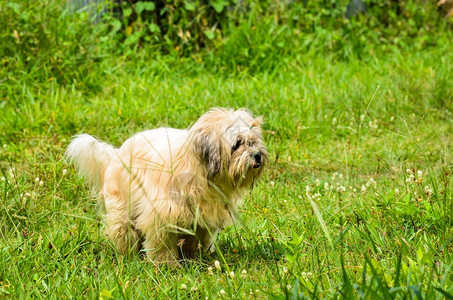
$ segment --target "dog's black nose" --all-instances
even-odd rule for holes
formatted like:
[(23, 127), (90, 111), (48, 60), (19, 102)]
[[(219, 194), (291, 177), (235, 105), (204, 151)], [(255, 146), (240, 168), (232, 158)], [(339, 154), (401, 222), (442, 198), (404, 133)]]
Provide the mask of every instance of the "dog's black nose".
[(261, 153), (258, 152), (258, 153), (253, 154), (254, 164), (253, 163), (253, 168), (255, 168), (255, 169), (260, 167), (261, 165), (262, 160)]
[(256, 163), (261, 163), (261, 154), (260, 153), (256, 153), (254, 156), (254, 159)]

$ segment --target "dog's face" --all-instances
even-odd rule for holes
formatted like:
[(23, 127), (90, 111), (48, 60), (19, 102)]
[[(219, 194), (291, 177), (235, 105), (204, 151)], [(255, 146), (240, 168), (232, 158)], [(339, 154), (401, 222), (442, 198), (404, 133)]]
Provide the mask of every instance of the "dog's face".
[(198, 120), (191, 129), (193, 136), (193, 142), (192, 144), (194, 152), (198, 154), (200, 160), (205, 166), (208, 180), (215, 182), (226, 181), (232, 187), (249, 187), (253, 182), (261, 173), (268, 159), (267, 151), (263, 143), (261, 135), (261, 118), (255, 118), (248, 112), (244, 110), (240, 110), (212, 109)]

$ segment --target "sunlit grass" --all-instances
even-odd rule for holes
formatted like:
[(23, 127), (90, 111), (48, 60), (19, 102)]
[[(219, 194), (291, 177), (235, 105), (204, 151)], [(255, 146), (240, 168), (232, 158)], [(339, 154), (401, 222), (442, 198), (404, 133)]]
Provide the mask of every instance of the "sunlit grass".
[[(395, 48), (391, 54), (341, 61), (311, 52), (283, 59), (276, 64), (279, 68), (250, 74), (246, 70), (229, 73), (218, 69), (212, 61), (204, 63), (202, 54), (194, 59), (156, 56), (152, 59), (139, 50), (134, 57), (106, 57), (85, 60), (79, 73), (76, 63), (70, 69), (80, 81), (61, 82), (49, 75), (46, 68), (35, 70), (28, 65), (28, 72), (2, 73), (0, 103), (0, 295), (13, 298), (47, 297), (126, 298), (294, 298), (392, 298), (399, 297), (448, 298), (453, 294), (452, 259), (453, 222), (452, 179), (452, 66), (451, 44), (419, 51)], [(221, 232), (218, 239), (219, 253), (187, 261), (181, 268), (155, 267), (139, 254), (131, 258), (121, 257), (103, 235), (103, 225), (96, 202), (73, 168), (64, 161), (63, 154), (72, 134), (90, 133), (117, 146), (137, 131), (163, 126), (186, 128), (208, 109), (215, 106), (244, 107), (264, 118), (264, 137), (269, 151), (270, 163), (263, 177), (245, 199), (240, 223)]]

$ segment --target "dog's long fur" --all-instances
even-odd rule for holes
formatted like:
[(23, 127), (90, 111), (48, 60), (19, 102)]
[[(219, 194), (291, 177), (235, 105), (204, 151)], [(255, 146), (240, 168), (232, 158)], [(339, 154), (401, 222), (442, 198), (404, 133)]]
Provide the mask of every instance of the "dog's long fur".
[(213, 242), (219, 230), (232, 224), (236, 219), (242, 195), (260, 175), (267, 160), (267, 153), (261, 138), (260, 118), (255, 118), (248, 112), (242, 109), (234, 111), (216, 107), (202, 116), (191, 128), (184, 130), (169, 128), (160, 128), (139, 133), (127, 140), (119, 149), (102, 142), (87, 134), (77, 135), (67, 148), (66, 155), (76, 167), (79, 173), (91, 186), (103, 201), (107, 226), (106, 233), (121, 253), (126, 253), (144, 248), (150, 259), (156, 262), (176, 262), (179, 257), (194, 257), (199, 246), (205, 250), (213, 249)]

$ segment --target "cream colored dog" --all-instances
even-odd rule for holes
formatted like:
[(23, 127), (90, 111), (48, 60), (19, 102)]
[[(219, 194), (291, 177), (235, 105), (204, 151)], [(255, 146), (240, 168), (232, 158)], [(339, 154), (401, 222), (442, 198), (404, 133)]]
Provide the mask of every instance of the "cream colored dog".
[(178, 257), (194, 257), (200, 248), (213, 250), (213, 242), (221, 229), (234, 223), (243, 194), (260, 175), (267, 160), (267, 153), (261, 138), (260, 118), (255, 118), (248, 112), (242, 109), (234, 111), (221, 108), (214, 108), (200, 118), (191, 128), (184, 130), (169, 128), (160, 128), (139, 133), (127, 140), (119, 149), (102, 142), (87, 134), (77, 135), (67, 148), (66, 155), (103, 201), (107, 226), (106, 233), (122, 254), (143, 249), (153, 262), (177, 262)]

